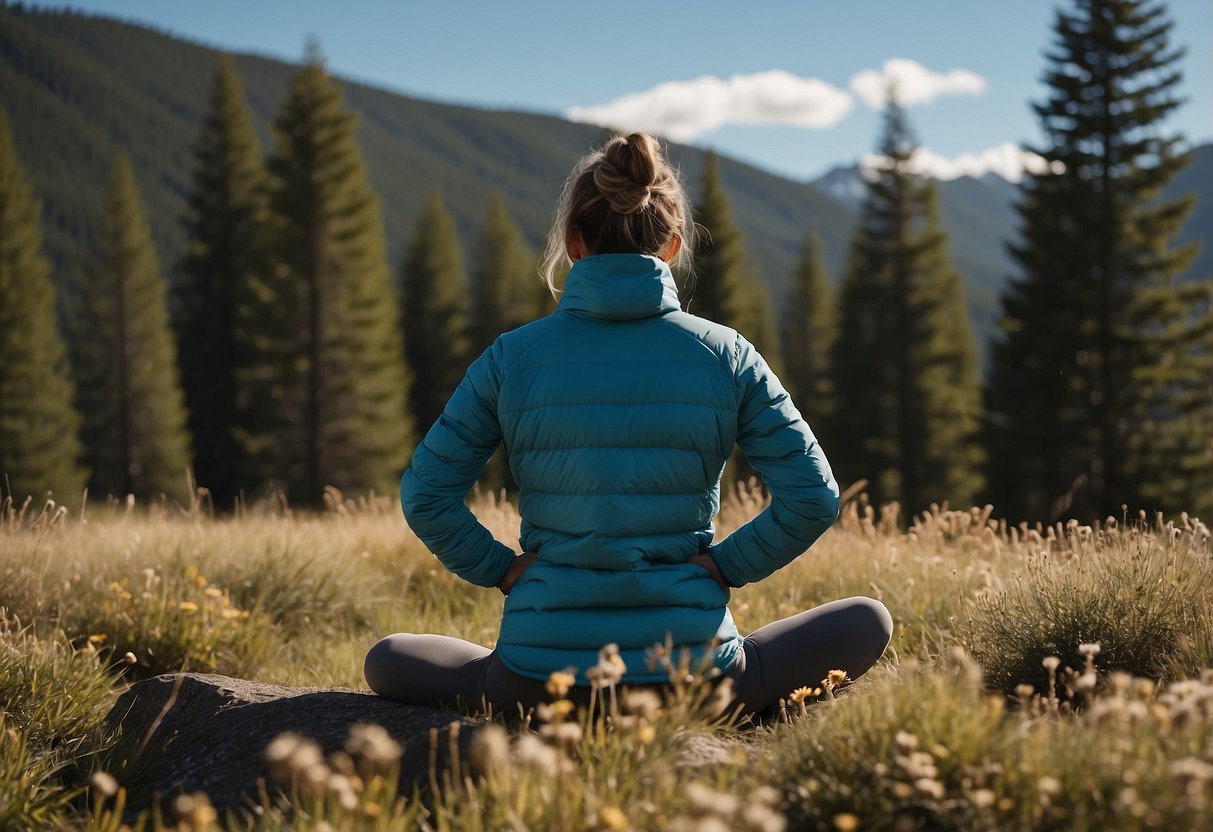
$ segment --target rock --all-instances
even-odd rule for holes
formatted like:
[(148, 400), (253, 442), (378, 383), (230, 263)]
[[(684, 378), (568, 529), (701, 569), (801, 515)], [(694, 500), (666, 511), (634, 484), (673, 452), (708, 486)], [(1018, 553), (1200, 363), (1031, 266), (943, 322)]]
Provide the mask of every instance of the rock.
[(276, 790), (265, 760), (266, 747), (280, 734), (291, 732), (312, 739), (328, 755), (343, 748), (353, 726), (366, 722), (382, 726), (403, 749), (400, 777), (402, 794), (411, 794), (415, 786), (426, 787), (431, 777), (431, 733), (436, 731), (437, 777), (449, 766), (452, 724), (459, 724), (456, 741), (461, 759), (467, 760), (470, 740), (480, 723), (453, 712), (392, 702), (368, 691), (277, 686), (219, 676), (193, 673), (164, 675), (136, 683), (120, 697), (104, 721), (115, 741), (101, 762), (128, 792), (128, 811), (135, 812), (183, 793), (205, 792), (218, 812), (257, 804), (260, 779), (272, 793)]

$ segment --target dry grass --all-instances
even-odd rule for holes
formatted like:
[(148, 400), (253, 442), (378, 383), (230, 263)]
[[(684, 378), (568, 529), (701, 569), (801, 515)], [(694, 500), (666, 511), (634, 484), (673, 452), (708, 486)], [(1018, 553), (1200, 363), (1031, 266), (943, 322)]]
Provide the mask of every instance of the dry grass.
[[(495, 761), (453, 779), (428, 808), (364, 781), (357, 808), (343, 792), (304, 795), (312, 825), (267, 806), (258, 828), (409, 828), (458, 829), (547, 828), (783, 829), (785, 812), (798, 828), (1088, 828), (1113, 818), (1129, 828), (1192, 828), (1210, 819), (1213, 771), (1209, 684), (1193, 681), (1213, 660), (1213, 550), (1208, 529), (1193, 518), (1043, 529), (1006, 528), (986, 509), (928, 512), (902, 533), (895, 509), (874, 510), (860, 498), (848, 501), (838, 525), (776, 579), (734, 591), (731, 607), (742, 632), (838, 597), (865, 593), (885, 601), (897, 626), (885, 662), (837, 701), (793, 708), (787, 724), (743, 733), (714, 721), (700, 694), (686, 690), (642, 718), (625, 710), (595, 718), (573, 713), (555, 720), (577, 728), (498, 735)], [(301, 513), (271, 502), (232, 518), (213, 518), (204, 507), (101, 505), (73, 511), (0, 510), (0, 604), (9, 623), (0, 655), (0, 701), (5, 713), (5, 757), (25, 766), (0, 765), (0, 815), (116, 830), (113, 798), (96, 797), (87, 810), (69, 800), (79, 783), (59, 771), (128, 679), (165, 670), (207, 670), (277, 683), (360, 687), (365, 648), (381, 635), (400, 630), (448, 633), (491, 646), (499, 623), (501, 598), (450, 576), (408, 531), (392, 499), (349, 500), (332, 491), (322, 513)], [(738, 739), (737, 757), (705, 769), (681, 765), (679, 754), (693, 736), (708, 734)], [(474, 501), (476, 512), (502, 542), (515, 544), (520, 520), (512, 504), (485, 494)], [(752, 517), (765, 503), (760, 489), (744, 488), (723, 506), (717, 523), (724, 534)], [(79, 688), (81, 709), (61, 712), (38, 707), (39, 692)], [(212, 822), (200, 800), (181, 816), (200, 829)], [(1079, 644), (1098, 642), (1098, 669), (1088, 676)], [(1041, 661), (1059, 656), (1052, 688)], [(1117, 669), (1151, 680), (1148, 694), (1128, 675), (1109, 675)]]

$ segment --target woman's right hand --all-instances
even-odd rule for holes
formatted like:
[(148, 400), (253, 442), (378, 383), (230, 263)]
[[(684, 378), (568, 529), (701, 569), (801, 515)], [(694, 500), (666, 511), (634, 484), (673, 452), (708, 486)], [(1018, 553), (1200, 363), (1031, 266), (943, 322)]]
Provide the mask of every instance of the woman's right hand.
[(498, 586), (503, 595), (508, 595), (523, 573), (538, 559), (538, 555), (531, 553), (525, 553), (514, 558)]
[(714, 559), (710, 553), (700, 553), (690, 557), (687, 562), (697, 565), (705, 569), (721, 588), (728, 592), (730, 591), (731, 587), (721, 572)]

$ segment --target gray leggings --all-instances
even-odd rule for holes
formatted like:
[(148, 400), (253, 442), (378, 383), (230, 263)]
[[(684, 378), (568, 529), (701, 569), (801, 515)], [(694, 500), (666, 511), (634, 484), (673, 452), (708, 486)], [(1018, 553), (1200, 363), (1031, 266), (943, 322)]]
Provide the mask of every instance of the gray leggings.
[[(842, 669), (855, 679), (872, 667), (890, 642), (893, 622), (887, 608), (877, 600), (859, 596), (834, 601), (761, 627), (743, 640), (743, 652), (725, 675), (733, 679), (735, 700), (745, 715), (770, 716), (780, 700), (798, 687), (818, 685), (831, 669)], [(406, 703), (433, 707), (486, 709), (509, 718), (550, 699), (543, 680), (518, 675), (503, 664), (495, 652), (464, 640), (442, 635), (400, 633), (383, 638), (368, 651), (363, 670), (369, 687), (382, 696)], [(577, 686), (568, 697), (583, 704), (588, 700), (588, 688)], [(663, 685), (634, 685), (657, 688)]]

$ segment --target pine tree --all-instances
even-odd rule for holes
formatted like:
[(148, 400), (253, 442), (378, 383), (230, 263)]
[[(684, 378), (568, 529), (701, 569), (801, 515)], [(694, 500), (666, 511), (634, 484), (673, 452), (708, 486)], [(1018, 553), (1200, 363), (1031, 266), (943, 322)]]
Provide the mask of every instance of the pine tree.
[(393, 301), (378, 199), (368, 185), (356, 140), (356, 116), (343, 105), (341, 90), (328, 75), (315, 47), (310, 45), (306, 62), (292, 79), (287, 98), (274, 121), (276, 148), (268, 161), (270, 226), (267, 266), (251, 287), (251, 300), (240, 325), (255, 338), (249, 344), (250, 359), (240, 367), (238, 409), (258, 419), (238, 434), (256, 473), (278, 482), (291, 500), (316, 505), (328, 485), (346, 491), (393, 493), (411, 448), (411, 421), (406, 410), (408, 375), (403, 363), (398, 309)]
[(770, 292), (761, 276), (752, 263), (747, 262), (742, 273), (739, 316), (735, 326), (758, 350), (774, 373), (778, 375), (782, 372), (782, 351), (780, 347), (780, 336)]
[(831, 417), (833, 406), (833, 390), (829, 370), (829, 357), (836, 329), (833, 302), (827, 280), (823, 250), (816, 231), (810, 228), (804, 237), (799, 261), (793, 275), (789, 294), (780, 321), (780, 341), (782, 348), (784, 374), (782, 378), (799, 409), (816, 429), (825, 425)]
[(540, 282), (537, 273), (535, 253), (526, 246), (520, 227), (511, 219), (502, 199), (496, 196), (491, 203), (488, 218), (480, 239), (471, 282), (471, 297), (470, 356), (477, 355), (490, 345), (498, 335), (516, 328), (539, 317), (535, 284)]
[[(488, 219), (480, 239), (471, 284), (471, 357), (476, 356), (491, 344), (498, 335), (516, 328), (540, 316), (541, 310), (537, 288), (546, 289), (538, 278), (535, 253), (525, 245), (521, 230), (511, 218), (501, 198), (496, 196), (491, 203)], [(499, 450), (488, 463), (479, 481), (481, 488), (491, 491), (515, 487), (503, 452)]]
[(706, 154), (701, 198), (695, 209), (695, 223), (705, 231), (700, 238), (695, 256), (695, 278), (683, 305), (691, 313), (736, 329), (741, 322), (744, 307), (745, 255), (741, 232), (733, 222), (728, 201), (720, 181), (718, 160), (714, 151)]
[(441, 199), (436, 193), (431, 199), (409, 242), (401, 272), (401, 299), (405, 330), (405, 355), (414, 375), (411, 397), (414, 416), (420, 431), (425, 432), (435, 422), (464, 375), (469, 361), (468, 317), (469, 292), (453, 220), (444, 207)]
[(244, 98), (243, 85), (228, 56), (223, 55), (215, 78), (210, 112), (194, 148), (194, 177), (186, 223), (189, 240), (172, 299), (183, 386), (195, 448), (195, 479), (209, 489), (220, 506), (229, 504), (237, 490), (236, 469), (241, 449), (237, 443), (236, 376), (237, 356), (249, 353), (249, 334), (238, 327), (238, 311), (249, 299), (250, 283), (257, 268), (258, 240), (264, 220), (265, 176), (258, 142)]
[(830, 432), (836, 469), (845, 480), (868, 479), (873, 501), (898, 501), (907, 513), (918, 513), (934, 501), (968, 505), (980, 485), (980, 451), (976, 441), (980, 402), (975, 355), (961, 279), (952, 266), (940, 222), (935, 184), (908, 169), (915, 144), (903, 111), (891, 94), (880, 149), (882, 166), (869, 172), (868, 188), (840, 296), (840, 332), (830, 360), (838, 404)]
[[(718, 159), (713, 151), (705, 153), (705, 166), (700, 200), (695, 208), (695, 224), (703, 230), (695, 254), (694, 281), (683, 290), (683, 306), (691, 313), (735, 329), (754, 345), (766, 361), (778, 365), (777, 334), (769, 297), (760, 279), (747, 262), (741, 230), (734, 224), (729, 203), (720, 180)], [(725, 493), (754, 476), (755, 472), (743, 453), (737, 448), (727, 463), (721, 483)]]
[(41, 251), (40, 207), (18, 163), (7, 118), (0, 112), (0, 501), (9, 496), (19, 504), (27, 495), (38, 499), (53, 491), (60, 502), (76, 499), (84, 487), (84, 474), (80, 468), (79, 417), (73, 406), (73, 386), (69, 375), (64, 344), (56, 325), (55, 293), (50, 278), (50, 266)]
[[(1182, 135), (1162, 136), (1159, 123), (1181, 103), (1174, 90), (1182, 75), (1174, 67), (1183, 51), (1168, 48), (1169, 21), (1162, 5), (1136, 0), (1077, 0), (1070, 11), (1057, 11), (1053, 49), (1047, 55), (1047, 100), (1033, 106), (1046, 134), (1046, 145), (1031, 149), (1047, 161), (1047, 170), (1023, 183), (1020, 239), (1010, 250), (1023, 271), (1003, 296), (1003, 337), (994, 348), (988, 404), (991, 477), (997, 506), (1012, 518), (1053, 519), (1068, 513), (1089, 518), (1120, 514), (1120, 506), (1180, 509), (1192, 504), (1198, 492), (1162, 484), (1182, 471), (1182, 458), (1164, 465), (1160, 449), (1201, 447), (1209, 429), (1187, 421), (1163, 402), (1170, 394), (1162, 377), (1190, 377), (1202, 360), (1181, 325), (1194, 298), (1169, 286), (1191, 261), (1195, 247), (1168, 247), (1191, 209), (1191, 198), (1159, 202), (1157, 193), (1188, 160), (1179, 150)], [(1157, 431), (1171, 436), (1160, 445), (1152, 435)], [(1150, 294), (1172, 292), (1171, 302)], [(1181, 364), (1162, 370), (1164, 360)]]
[(86, 459), (91, 472), (90, 489), (103, 494), (156, 498), (161, 493), (180, 500), (186, 496), (189, 443), (176, 360), (176, 351), (168, 321), (165, 284), (143, 212), (130, 161), (124, 156), (119, 159), (105, 195), (105, 211), (92, 274), (84, 287), (84, 325), (74, 352), (79, 358), (79, 396)]

